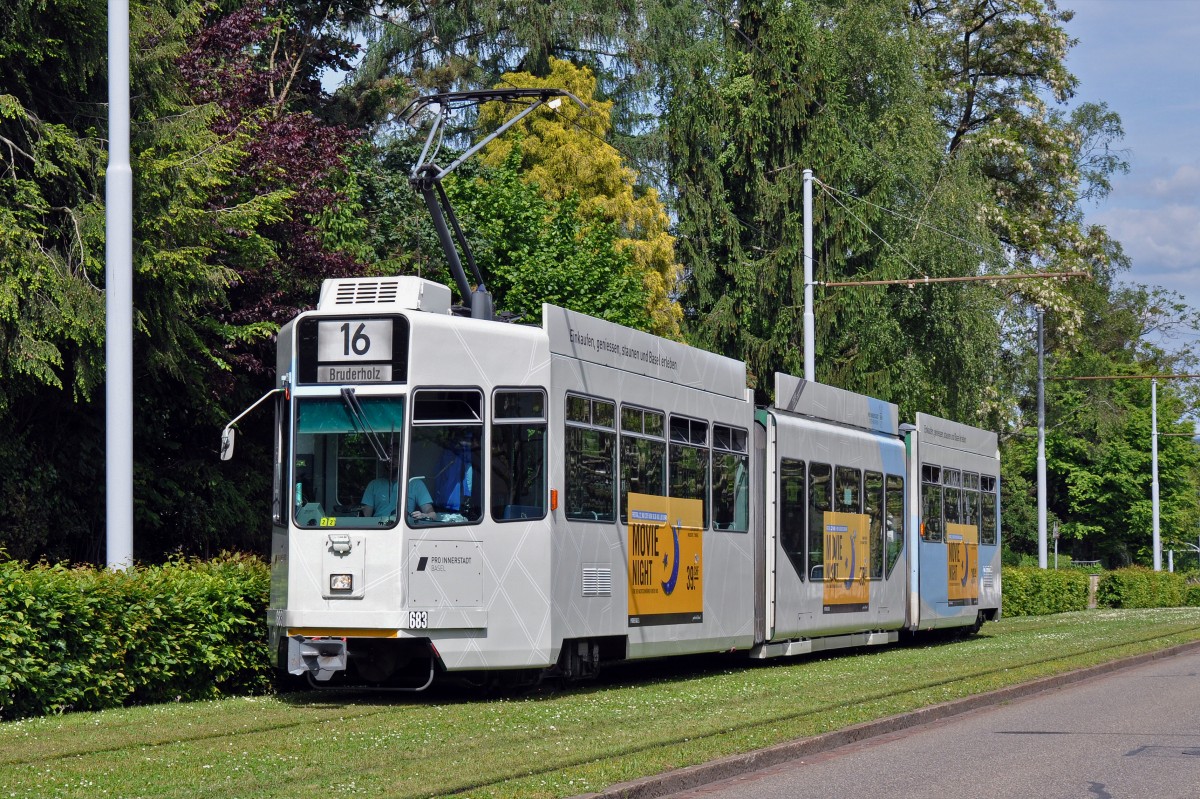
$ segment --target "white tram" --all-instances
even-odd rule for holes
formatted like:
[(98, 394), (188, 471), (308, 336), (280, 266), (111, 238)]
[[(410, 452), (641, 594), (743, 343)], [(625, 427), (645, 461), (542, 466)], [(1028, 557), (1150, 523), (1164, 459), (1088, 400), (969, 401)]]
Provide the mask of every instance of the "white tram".
[(285, 325), (279, 335), (275, 462), (269, 625), (277, 667), (327, 685), (331, 679), (420, 691), (440, 673), (589, 676), (605, 661), (734, 650), (759, 658), (894, 641), (902, 630), (973, 627), (1000, 616), (999, 463), (996, 434), (925, 415), (901, 427), (896, 405), (781, 374), (775, 376), (776, 407), (755, 408), (743, 363), (547, 304), (540, 328), (455, 316), (448, 287), (414, 277), (326, 280), (318, 307)]

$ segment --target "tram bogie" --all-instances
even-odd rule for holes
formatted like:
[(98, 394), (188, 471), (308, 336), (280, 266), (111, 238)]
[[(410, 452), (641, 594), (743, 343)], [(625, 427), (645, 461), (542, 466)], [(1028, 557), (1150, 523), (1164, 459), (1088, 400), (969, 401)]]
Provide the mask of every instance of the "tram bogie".
[(777, 374), (774, 406), (755, 408), (744, 363), (547, 304), (540, 327), (455, 316), (445, 286), (405, 277), (325, 281), (318, 309), (302, 314), (279, 331), (270, 624), (278, 668), (328, 684), (350, 681), (419, 691), (438, 674), (510, 673), (576, 679), (594, 675), (604, 662), (734, 650), (759, 658), (890, 643), (904, 630), (971, 626), (1000, 612), (998, 458), (995, 434), (922, 414), (902, 429), (895, 404)]

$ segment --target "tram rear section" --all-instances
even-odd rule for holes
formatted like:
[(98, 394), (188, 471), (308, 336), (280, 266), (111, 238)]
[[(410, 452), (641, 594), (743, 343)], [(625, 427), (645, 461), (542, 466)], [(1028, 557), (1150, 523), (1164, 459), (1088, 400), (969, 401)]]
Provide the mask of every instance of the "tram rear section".
[(326, 280), (318, 308), (290, 322), (279, 332), (270, 627), (276, 667), (326, 685), (330, 679), (419, 691), (442, 674), (590, 676), (602, 661), (732, 650), (765, 657), (893, 641), (901, 630), (973, 625), (999, 614), (998, 458), (994, 434), (925, 415), (901, 430), (895, 405), (785, 375), (775, 376), (775, 406), (755, 409), (743, 363), (548, 305), (538, 328), (454, 316), (446, 287), (416, 278)]

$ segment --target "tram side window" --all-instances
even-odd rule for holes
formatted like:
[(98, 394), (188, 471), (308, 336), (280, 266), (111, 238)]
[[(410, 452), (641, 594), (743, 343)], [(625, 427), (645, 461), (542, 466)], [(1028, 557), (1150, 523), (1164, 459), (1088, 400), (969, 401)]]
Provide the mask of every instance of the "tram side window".
[(870, 575), (872, 579), (882, 579), (886, 542), (884, 528), (884, 479), (882, 473), (871, 471), (865, 472), (864, 495), (865, 512), (869, 519), (870, 537)]
[(615, 519), (614, 484), (616, 465), (616, 435), (614, 427), (614, 402), (575, 395), (566, 395), (565, 453), (566, 457), (565, 481), (566, 485), (565, 514), (568, 519), (611, 522)]
[(921, 536), (923, 540), (931, 542), (940, 542), (944, 539), (942, 533), (943, 527), (942, 511), (943, 501), (943, 495), (941, 483), (941, 467), (930, 464), (922, 464), (922, 479), (921, 494), (922, 498), (921, 519)]
[(669, 496), (673, 497), (702, 500), (703, 508), (702, 525), (707, 529), (709, 521), (708, 493), (709, 487), (709, 454), (706, 422), (671, 415), (670, 422), (670, 446), (668, 458), (668, 486)]
[(834, 497), (834, 510), (838, 512), (853, 513), (862, 513), (862, 476), (860, 470), (849, 467), (837, 466), (836, 471), (836, 489)]
[(986, 545), (995, 545), (997, 541), (997, 512), (996, 477), (981, 474), (981, 503), (980, 528), (980, 543)]
[(943, 518), (948, 532), (948, 524), (962, 523), (961, 478), (961, 471), (954, 469), (943, 468), (942, 473), (944, 490), (943, 499)]
[(629, 406), (621, 406), (620, 479), (619, 503), (621, 522), (627, 522), (629, 492), (665, 497), (666, 447), (664, 427), (665, 416), (662, 412)]
[(905, 516), (904, 511), (904, 478), (897, 475), (886, 475), (886, 492), (885, 505), (886, 509), (885, 528), (885, 542), (887, 554), (887, 563), (885, 568), (889, 577), (904, 547)]
[(804, 555), (806, 495), (805, 492), (805, 461), (784, 458), (780, 460), (779, 473), (779, 491), (778, 496), (780, 519), (780, 544), (800, 578), (804, 581), (806, 574)]
[(546, 511), (546, 414), (545, 393), (539, 390), (498, 390), (493, 397), (491, 448), (491, 486), (490, 501), (492, 518), (501, 521), (544, 518)]
[(748, 531), (749, 495), (749, 461), (747, 451), (748, 434), (746, 430), (718, 424), (713, 424), (712, 476), (713, 484), (713, 521), (715, 529), (742, 532)]
[(963, 472), (962, 477), (963, 484), (962, 493), (962, 523), (978, 527), (980, 520), (980, 496), (979, 491), (980, 477), (977, 473)]
[[(406, 489), (405, 517), (414, 525), (475, 523), (481, 520), (483, 512), (483, 396), (480, 390), (421, 389), (415, 392), (413, 400), (413, 424)], [(422, 509), (432, 503), (432, 514)]]
[(808, 566), (811, 577), (815, 580), (822, 579), (824, 563), (823, 556), (824, 530), (825, 513), (833, 509), (833, 474), (831, 465), (819, 463), (810, 463), (808, 497), (809, 501), (808, 522)]

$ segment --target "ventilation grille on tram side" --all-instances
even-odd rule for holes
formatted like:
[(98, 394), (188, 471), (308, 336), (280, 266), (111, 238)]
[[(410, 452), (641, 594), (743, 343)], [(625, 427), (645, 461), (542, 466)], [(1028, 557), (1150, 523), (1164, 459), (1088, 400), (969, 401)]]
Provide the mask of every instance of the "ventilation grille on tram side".
[(583, 586), (582, 595), (586, 597), (591, 596), (611, 596), (612, 584), (611, 567), (583, 566), (582, 579)]

